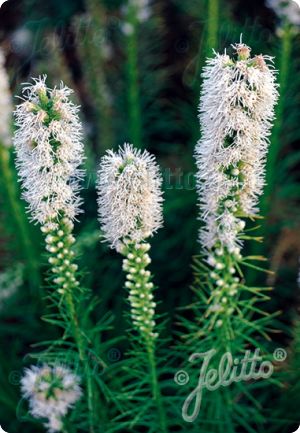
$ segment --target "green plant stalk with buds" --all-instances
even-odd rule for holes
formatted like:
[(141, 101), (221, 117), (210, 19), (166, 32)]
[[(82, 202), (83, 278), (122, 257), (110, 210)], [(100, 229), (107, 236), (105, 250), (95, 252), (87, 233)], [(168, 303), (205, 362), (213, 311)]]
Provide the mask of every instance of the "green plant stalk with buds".
[(158, 327), (156, 323), (156, 306), (153, 293), (154, 287), (151, 273), (147, 268), (151, 260), (148, 253), (151, 245), (145, 241), (162, 226), (163, 219), (162, 210), (162, 177), (158, 166), (153, 155), (135, 148), (130, 144), (125, 143), (117, 152), (109, 151), (101, 160), (98, 175), (98, 203), (99, 219), (104, 237), (110, 244), (114, 248), (125, 257), (123, 263), (123, 268), (127, 275), (126, 287), (129, 291), (128, 299), (130, 306), (129, 317), (133, 325), (129, 331), (130, 345), (130, 352), (123, 366), (123, 373), (120, 384), (121, 391), (116, 397), (122, 401), (125, 407), (120, 415), (114, 420), (117, 424), (111, 431), (118, 431), (126, 425), (128, 430), (141, 428), (146, 431), (154, 430), (166, 433), (168, 421), (163, 400), (162, 388), (159, 382), (162, 372), (160, 353), (157, 351)]
[(71, 327), (71, 333), (78, 349), (79, 358), (85, 374), (90, 425), (90, 433), (94, 433), (95, 415), (96, 415), (94, 401), (95, 401), (94, 388), (90, 370), (90, 365), (88, 355), (88, 345), (80, 322), (79, 313), (79, 309), (76, 300), (76, 293), (80, 288), (80, 283), (77, 277), (77, 271), (78, 267), (74, 259), (74, 253), (72, 249), (75, 239), (72, 233), (73, 225), (72, 221), (67, 218), (62, 218), (58, 224), (58, 228), (54, 230), (42, 228), (42, 231), (47, 234), (46, 239), (47, 249), (50, 256), (48, 260), (51, 265), (51, 270), (53, 274), (52, 282), (56, 287), (61, 296), (60, 308), (66, 308)]
[(161, 397), (161, 393), (158, 379), (155, 355), (155, 341), (159, 334), (155, 332), (155, 311), (156, 305), (153, 293), (154, 286), (151, 273), (147, 268), (151, 260), (147, 252), (150, 250), (150, 243), (132, 244), (128, 243), (122, 250), (122, 254), (126, 256), (123, 262), (123, 268), (127, 275), (126, 287), (129, 291), (129, 301), (131, 308), (131, 316), (134, 327), (139, 333), (145, 346), (148, 357), (150, 371), (152, 395), (156, 405), (158, 413), (160, 427), (162, 432), (167, 432), (166, 417)]
[[(83, 160), (83, 146), (81, 142), (81, 125), (77, 114), (78, 108), (67, 98), (72, 91), (62, 84), (60, 88), (47, 89), (44, 77), (35, 80), (34, 84), (24, 89), (26, 99), (17, 108), (15, 113), (18, 129), (15, 136), (18, 169), (23, 186), (23, 194), (28, 203), (33, 219), (40, 223), (42, 232), (46, 235), (46, 248), (50, 256), (47, 260), (51, 266), (50, 279), (52, 291), (49, 295), (53, 306), (59, 312), (44, 318), (50, 323), (58, 325), (64, 329), (63, 339), (55, 342), (41, 358), (50, 356), (52, 347), (55, 357), (59, 352), (58, 346), (73, 346), (69, 340), (73, 340), (80, 364), (86, 387), (88, 412), (89, 433), (94, 433), (98, 420), (97, 404), (99, 400), (92, 373), (90, 354), (93, 349), (92, 343), (95, 333), (88, 316), (94, 303), (89, 303), (86, 289), (82, 287), (78, 278), (78, 271), (72, 247), (75, 241), (73, 234), (73, 220), (79, 211), (80, 201), (78, 194), (82, 172), (79, 168)], [(40, 158), (35, 158), (38, 151)], [(82, 312), (85, 305), (87, 310)]]
[[(200, 241), (204, 250), (202, 255), (194, 260), (195, 281), (193, 287), (196, 297), (193, 308), (195, 320), (183, 319), (183, 325), (188, 331), (183, 337), (187, 344), (181, 348), (189, 360), (192, 353), (208, 353), (212, 350), (217, 351), (209, 365), (217, 372), (224, 354), (229, 353), (234, 360), (247, 352), (249, 346), (260, 350), (264, 359), (271, 359), (268, 344), (272, 316), (263, 310), (260, 303), (268, 300), (268, 288), (247, 286), (243, 272), (244, 267), (264, 271), (252, 261), (266, 260), (262, 257), (243, 257), (240, 250), (244, 242), (261, 240), (251, 234), (255, 227), (246, 228), (246, 219), (254, 221), (259, 218), (257, 204), (264, 185), (263, 171), (268, 145), (268, 137), (274, 115), (274, 108), (278, 95), (274, 71), (265, 61), (269, 58), (261, 56), (250, 57), (251, 49), (240, 42), (232, 47), (236, 50), (236, 58), (218, 54), (212, 59), (208, 59), (203, 74), (204, 79), (200, 102), (199, 114), (202, 135), (196, 147), (195, 156), (198, 168), (197, 179), (201, 216), (204, 224), (200, 231)], [(199, 422), (206, 428), (217, 413), (218, 422), (209, 431), (216, 432), (223, 431), (224, 426), (231, 433), (238, 431), (238, 426), (242, 425), (246, 431), (250, 431), (264, 419), (251, 385), (242, 380), (228, 388), (220, 387), (208, 396), (204, 395)], [(195, 406), (186, 398), (183, 408), (183, 416), (189, 423), (196, 420), (201, 406), (195, 396)], [(242, 394), (244, 399), (238, 405), (234, 403)], [(218, 107), (223, 107), (221, 116)], [(251, 404), (245, 404), (247, 398)]]

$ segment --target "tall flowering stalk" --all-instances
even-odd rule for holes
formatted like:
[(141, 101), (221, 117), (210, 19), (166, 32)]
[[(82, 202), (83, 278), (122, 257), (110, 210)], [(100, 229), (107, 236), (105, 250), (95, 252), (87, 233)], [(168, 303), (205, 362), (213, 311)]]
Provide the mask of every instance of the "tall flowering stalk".
[[(249, 47), (241, 43), (233, 46), (234, 56), (216, 54), (213, 59), (208, 59), (203, 74), (204, 81), (200, 101), (201, 138), (197, 144), (195, 155), (198, 170), (197, 179), (200, 207), (200, 218), (203, 222), (199, 240), (203, 248), (202, 256), (196, 258), (194, 263), (195, 279), (193, 287), (197, 299), (193, 305), (194, 319), (183, 319), (183, 326), (188, 330), (184, 334), (186, 344), (181, 349), (188, 357), (193, 353), (215, 351), (215, 355), (210, 361), (210, 367), (218, 369), (223, 355), (229, 352), (234, 360), (244, 355), (250, 346), (261, 351), (261, 356), (268, 357), (267, 332), (271, 323), (271, 316), (262, 309), (258, 301), (268, 301), (268, 288), (248, 287), (243, 274), (243, 266), (261, 269), (251, 260), (265, 260), (261, 257), (244, 257), (241, 252), (245, 240), (258, 240), (247, 233), (246, 219), (254, 220), (258, 217), (258, 200), (263, 191), (265, 163), (277, 94), (272, 58), (262, 55), (251, 57)], [(207, 394), (202, 399), (201, 416), (199, 400), (194, 391), (183, 405), (183, 416), (186, 421), (193, 422), (199, 417), (204, 426), (208, 425), (213, 433), (229, 426), (233, 433), (241, 423), (246, 431), (252, 431), (254, 423), (262, 421), (262, 414), (256, 409), (259, 405), (251, 391), (251, 384), (241, 382), (228, 388), (222, 388)], [(211, 422), (217, 412), (220, 423), (213, 428)], [(243, 404), (248, 397), (251, 404)], [(197, 363), (196, 369), (197, 381), (199, 372)]]
[(149, 255), (150, 245), (147, 241), (162, 225), (162, 196), (161, 187), (162, 179), (154, 157), (147, 152), (134, 149), (132, 145), (126, 144), (116, 153), (109, 151), (102, 159), (98, 175), (98, 194), (99, 218), (105, 239), (119, 252), (124, 256), (123, 265), (127, 280), (125, 285), (129, 292), (130, 313), (133, 325), (139, 336), (142, 345), (146, 350), (150, 375), (152, 394), (158, 412), (159, 424), (161, 431), (166, 432), (166, 419), (159, 386), (155, 353), (156, 340), (158, 336), (156, 329), (155, 314), (156, 305), (153, 293), (154, 287), (152, 274), (147, 268), (151, 260)]
[(40, 278), (34, 250), (34, 246), (30, 239), (30, 235), (27, 222), (23, 215), (23, 209), (18, 197), (18, 191), (16, 181), (16, 175), (11, 166), (12, 152), (12, 114), (13, 112), (11, 96), (9, 85), (9, 79), (5, 67), (5, 59), (4, 54), (0, 48), (0, 138), (0, 156), (1, 178), (7, 201), (11, 212), (11, 216), (14, 222), (18, 232), (18, 240), (22, 249), (27, 266), (27, 275), (29, 283), (35, 291), (39, 288), (40, 282)]
[(66, 336), (70, 336), (74, 339), (86, 379), (87, 394), (90, 417), (90, 432), (93, 432), (93, 389), (87, 355), (87, 342), (82, 331), (77, 300), (81, 291), (80, 284), (77, 274), (77, 265), (74, 261), (74, 253), (71, 248), (75, 240), (72, 233), (74, 220), (80, 211), (81, 200), (78, 194), (83, 173), (80, 167), (83, 161), (82, 129), (78, 115), (78, 107), (74, 106), (69, 97), (72, 91), (62, 84), (59, 88), (48, 89), (44, 77), (33, 80), (33, 84), (25, 86), (23, 90), (23, 101), (17, 108), (15, 112), (16, 124), (18, 128), (14, 140), (17, 156), (17, 165), (23, 189), (23, 197), (27, 201), (32, 220), (41, 225), (41, 229), (45, 236), (46, 248), (49, 253), (49, 262), (52, 274), (51, 281), (59, 296), (58, 306), (60, 310), (61, 318), (65, 320), (65, 328)]
[[(207, 264), (211, 267), (211, 276), (215, 286), (211, 307), (213, 322), (221, 326), (224, 319), (218, 319), (225, 312), (233, 312), (236, 308), (235, 301), (238, 287), (242, 280), (239, 269), (242, 260), (241, 249), (244, 240), (248, 238), (245, 233), (245, 218), (256, 219), (258, 212), (258, 198), (263, 193), (265, 164), (269, 142), (269, 138), (277, 95), (274, 70), (266, 64), (272, 60), (266, 56), (250, 57), (250, 48), (243, 44), (237, 44), (234, 48), (238, 59), (233, 59), (226, 55), (218, 55), (208, 62), (203, 74), (204, 81), (200, 104), (200, 119), (202, 136), (197, 145), (195, 154), (198, 170), (197, 178), (200, 201), (201, 215), (204, 225), (200, 232), (200, 241), (204, 249)], [(225, 321), (230, 322), (230, 313)]]

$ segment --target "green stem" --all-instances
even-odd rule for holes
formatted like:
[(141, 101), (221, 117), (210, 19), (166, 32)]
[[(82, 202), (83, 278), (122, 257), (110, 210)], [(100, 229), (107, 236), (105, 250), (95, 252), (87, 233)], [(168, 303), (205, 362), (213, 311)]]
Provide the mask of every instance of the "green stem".
[(164, 408), (162, 402), (160, 387), (158, 381), (155, 354), (153, 345), (149, 344), (147, 348), (148, 359), (149, 363), (150, 370), (151, 380), (152, 395), (156, 405), (158, 411), (159, 421), (160, 428), (162, 433), (167, 433), (167, 427), (166, 416)]
[(47, 231), (48, 235), (46, 238), (48, 249), (52, 255), (50, 262), (53, 266), (53, 272), (55, 276), (54, 282), (58, 287), (58, 291), (62, 294), (68, 316), (71, 326), (71, 334), (76, 345), (80, 361), (84, 372), (86, 384), (88, 406), (89, 422), (89, 432), (94, 433), (95, 418), (94, 397), (94, 388), (90, 370), (89, 361), (87, 353), (87, 343), (82, 331), (82, 328), (78, 318), (77, 305), (75, 295), (79, 285), (76, 275), (77, 266), (74, 262), (74, 254), (70, 247), (75, 241), (72, 235), (72, 222), (64, 217), (60, 222), (57, 229), (53, 230)]
[(127, 257), (123, 263), (124, 270), (128, 271), (126, 286), (129, 290), (129, 300), (131, 304), (131, 313), (134, 325), (140, 335), (147, 353), (150, 373), (150, 384), (152, 396), (158, 412), (158, 421), (161, 433), (167, 433), (167, 424), (165, 411), (162, 400), (158, 378), (155, 351), (155, 341), (158, 335), (155, 331), (155, 310), (156, 304), (153, 300), (153, 283), (151, 282), (152, 276), (150, 272), (146, 269), (151, 260), (147, 252), (151, 248), (147, 242), (140, 244), (133, 244), (126, 247), (124, 253)]
[(90, 433), (94, 433), (94, 406), (93, 385), (90, 374), (89, 362), (86, 356), (86, 350), (85, 343), (84, 339), (82, 335), (74, 302), (73, 296), (71, 291), (68, 291), (65, 298), (67, 310), (71, 321), (73, 337), (78, 349), (79, 357), (84, 369), (85, 373), (88, 403), (89, 419), (90, 428), (89, 429)]
[(142, 146), (142, 133), (141, 116), (140, 95), (138, 67), (138, 51), (137, 30), (138, 26), (135, 7), (130, 7), (128, 15), (128, 23), (132, 28), (132, 32), (126, 36), (127, 47), (127, 61), (126, 65), (127, 71), (128, 100), (129, 122), (129, 128), (130, 140), (134, 143), (136, 147), (141, 148)]
[(210, 57), (212, 53), (212, 49), (217, 49), (218, 43), (219, 18), (219, 0), (208, 0), (208, 14), (207, 35), (206, 55)]
[(15, 223), (18, 235), (18, 239), (22, 248), (23, 256), (26, 261), (27, 265), (29, 283), (34, 291), (38, 290), (41, 291), (41, 285), (40, 276), (37, 263), (34, 252), (34, 247), (31, 241), (27, 223), (23, 216), (24, 213), (19, 200), (14, 176), (10, 166), (10, 151), (0, 143), (0, 160), (1, 174), (3, 181), (3, 186), (5, 190), (9, 206), (10, 206), (12, 217)]
[(279, 72), (279, 82), (281, 97), (276, 108), (276, 121), (274, 125), (269, 152), (268, 155), (266, 170), (266, 185), (262, 202), (262, 213), (265, 217), (269, 214), (270, 206), (272, 202), (273, 194), (275, 190), (277, 171), (276, 169), (280, 152), (281, 151), (282, 143), (281, 138), (285, 105), (285, 94), (288, 86), (289, 70), (291, 59), (292, 47), (293, 33), (289, 25), (287, 23), (283, 29), (280, 49)]

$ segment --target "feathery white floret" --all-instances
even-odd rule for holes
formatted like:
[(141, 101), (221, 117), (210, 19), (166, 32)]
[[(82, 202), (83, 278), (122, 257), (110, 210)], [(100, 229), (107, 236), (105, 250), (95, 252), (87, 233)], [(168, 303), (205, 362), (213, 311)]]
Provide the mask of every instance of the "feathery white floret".
[(26, 86), (23, 90), (23, 101), (17, 108), (15, 112), (16, 124), (18, 128), (14, 140), (17, 156), (17, 165), (24, 192), (23, 197), (28, 203), (33, 220), (43, 224), (55, 221), (62, 215), (73, 220), (78, 212), (81, 201), (78, 196), (79, 182), (83, 175), (83, 171), (79, 168), (83, 161), (82, 128), (78, 115), (78, 108), (68, 99), (72, 91), (61, 83), (60, 88), (48, 89), (45, 82), (46, 76), (34, 80), (34, 84)]
[(13, 110), (12, 106), (11, 95), (9, 85), (9, 81), (6, 69), (5, 68), (5, 58), (3, 53), (0, 48), (0, 143), (9, 148), (12, 144), (11, 132), (12, 114)]
[(266, 56), (250, 57), (250, 50), (245, 44), (239, 44), (233, 47), (237, 53), (237, 59), (231, 59), (227, 54), (221, 55), (217, 54), (214, 58), (208, 60), (203, 74), (204, 82), (200, 100), (199, 115), (201, 126), (201, 138), (197, 144), (195, 155), (198, 169), (197, 182), (200, 199), (201, 217), (206, 224), (200, 233), (200, 239), (204, 248), (209, 250), (218, 244), (226, 247), (232, 251), (241, 245), (241, 241), (238, 237), (238, 233), (243, 230), (244, 226), (241, 216), (249, 216), (257, 213), (258, 197), (263, 193), (265, 164), (271, 126), (274, 115), (274, 105), (278, 96), (275, 81), (275, 71), (267, 63), (271, 63), (272, 59)]
[(273, 9), (276, 14), (282, 19), (287, 21), (291, 24), (296, 26), (300, 26), (300, 6), (298, 0), (297, 1), (297, 2), (293, 0), (267, 0), (267, 6), (272, 9)]
[(106, 240), (110, 243), (112, 247), (116, 247), (120, 242), (127, 241), (139, 242), (150, 236), (162, 226), (162, 194), (161, 190), (162, 178), (157, 164), (154, 157), (146, 151), (142, 152), (133, 148), (131, 144), (126, 144), (116, 153), (110, 150), (107, 153), (102, 159), (98, 175), (98, 195), (99, 218)]
[(45, 425), (50, 433), (60, 431), (63, 426), (63, 418), (80, 398), (82, 393), (80, 386), (80, 380), (78, 376), (74, 374), (66, 367), (60, 365), (56, 366), (43, 365), (42, 367), (34, 366), (26, 369), (24, 377), (21, 380), (21, 388), (23, 397), (29, 400), (30, 411), (33, 417), (47, 419)]

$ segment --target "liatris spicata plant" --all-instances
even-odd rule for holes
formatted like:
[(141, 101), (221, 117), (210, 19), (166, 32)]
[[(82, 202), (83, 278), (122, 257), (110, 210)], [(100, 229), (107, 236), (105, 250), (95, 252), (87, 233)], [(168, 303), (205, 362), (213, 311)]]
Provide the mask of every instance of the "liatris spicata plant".
[(21, 386), (23, 397), (29, 400), (30, 412), (34, 418), (48, 419), (45, 425), (49, 433), (59, 432), (63, 431), (63, 421), (68, 412), (80, 398), (82, 394), (80, 386), (80, 378), (66, 367), (62, 365), (50, 366), (52, 365), (44, 365), (40, 367), (33, 366), (27, 369), (21, 381)]
[[(193, 306), (194, 320), (184, 319), (183, 324), (187, 329), (184, 350), (203, 353), (213, 349), (217, 352), (209, 364), (216, 369), (223, 355), (229, 352), (234, 359), (243, 355), (250, 344), (262, 351), (261, 355), (267, 356), (268, 350), (265, 345), (268, 338), (266, 331), (271, 322), (271, 316), (260, 308), (257, 300), (264, 301), (269, 299), (264, 292), (269, 288), (247, 287), (242, 270), (243, 266), (259, 269), (251, 260), (265, 260), (261, 257), (243, 257), (241, 251), (244, 241), (257, 239), (247, 233), (245, 219), (255, 220), (258, 216), (258, 200), (263, 191), (265, 163), (277, 95), (277, 88), (271, 57), (261, 55), (251, 57), (249, 47), (241, 43), (233, 46), (235, 56), (216, 54), (213, 59), (208, 59), (203, 74), (204, 79), (200, 103), (201, 138), (196, 147), (195, 155), (198, 169), (197, 180), (201, 212), (200, 217), (203, 223), (200, 233), (200, 241), (203, 249), (202, 258), (196, 258), (194, 263), (195, 277), (193, 288), (198, 300)], [(230, 426), (230, 431), (235, 432), (241, 418), (240, 409), (243, 414), (243, 425), (247, 431), (251, 431), (251, 427), (262, 415), (257, 410), (247, 414), (247, 406), (237, 408), (234, 403), (240, 394), (250, 397), (252, 405), (255, 399), (246, 383), (241, 382), (237, 387), (233, 385), (229, 388), (221, 388), (204, 397), (200, 417), (204, 425), (211, 422), (211, 417), (218, 412), (220, 419), (220, 425), (216, 425), (212, 432), (217, 432), (225, 426)], [(187, 399), (184, 405), (183, 416), (186, 421), (193, 422), (198, 418), (200, 405)]]
[[(137, 369), (148, 369), (152, 396), (158, 414), (156, 421), (160, 431), (166, 432), (166, 420), (158, 382), (157, 363), (155, 352), (155, 345), (158, 334), (156, 330), (155, 313), (156, 304), (154, 300), (152, 276), (147, 267), (151, 260), (149, 256), (150, 245), (147, 241), (162, 225), (162, 194), (161, 189), (162, 179), (157, 165), (153, 156), (146, 151), (143, 152), (126, 143), (117, 153), (110, 151), (102, 158), (98, 175), (98, 194), (99, 218), (104, 237), (112, 247), (125, 256), (123, 263), (123, 268), (127, 275), (126, 287), (129, 291), (128, 299), (131, 307), (130, 313), (133, 325), (137, 333), (137, 337), (133, 336), (133, 343), (137, 343), (142, 347), (131, 352), (134, 365), (128, 371), (133, 377)], [(140, 385), (128, 391), (128, 384), (124, 386), (123, 393), (131, 393), (131, 399), (141, 389)], [(134, 415), (137, 424), (142, 421), (140, 415)], [(132, 410), (139, 411), (139, 405), (133, 405)], [(135, 383), (131, 376), (130, 388)], [(146, 392), (148, 401), (144, 403), (149, 405), (149, 396)], [(136, 401), (141, 403), (141, 398)]]
[[(202, 136), (196, 147), (197, 174), (201, 213), (204, 224), (200, 232), (200, 241), (205, 251), (207, 263), (211, 268), (211, 279), (216, 285), (212, 302), (214, 321), (220, 312), (235, 310), (234, 300), (238, 285), (242, 281), (239, 275), (239, 263), (242, 259), (241, 248), (245, 238), (245, 218), (255, 219), (258, 212), (257, 204), (264, 187), (264, 169), (269, 140), (270, 130), (274, 116), (274, 106), (277, 99), (274, 70), (265, 63), (271, 59), (265, 56), (250, 57), (250, 48), (243, 44), (237, 44), (234, 48), (237, 54), (237, 60), (232, 59), (227, 55), (218, 55), (208, 63), (204, 71), (204, 81), (200, 104), (200, 119)], [(219, 326), (224, 322), (218, 321)]]
[(155, 325), (154, 318), (155, 312), (152, 292), (153, 288), (151, 273), (146, 269), (151, 260), (148, 254), (150, 246), (147, 239), (155, 233), (162, 225), (162, 207), (161, 176), (157, 165), (153, 157), (147, 151), (141, 152), (128, 143), (116, 153), (110, 151), (102, 158), (98, 178), (98, 197), (99, 218), (105, 239), (110, 243), (111, 247), (115, 248), (125, 256), (123, 267), (127, 274), (126, 286), (130, 291), (129, 299), (131, 304), (133, 323), (145, 339), (146, 343), (151, 345), (156, 335), (153, 331)]
[(83, 146), (81, 141), (82, 129), (78, 114), (78, 107), (74, 106), (69, 97), (72, 91), (62, 84), (59, 88), (48, 89), (44, 77), (34, 80), (33, 84), (27, 85), (23, 91), (24, 97), (23, 101), (16, 109), (15, 116), (18, 129), (14, 140), (17, 156), (17, 165), (23, 188), (23, 196), (27, 203), (33, 221), (41, 224), (41, 230), (46, 236), (46, 248), (49, 253), (49, 263), (51, 267), (51, 273), (50, 282), (55, 290), (51, 292), (53, 303), (59, 310), (59, 318), (50, 317), (48, 322), (63, 325), (65, 331), (64, 340), (68, 338), (73, 339), (86, 383), (90, 432), (93, 432), (93, 424), (96, 414), (94, 408), (95, 396), (88, 355), (88, 346), (92, 343), (88, 337), (89, 329), (82, 329), (84, 315), (79, 312), (83, 297), (87, 298), (77, 276), (77, 265), (74, 261), (74, 253), (72, 249), (75, 239), (72, 233), (74, 220), (80, 211), (80, 200), (78, 193), (83, 172), (80, 167), (83, 161)]

